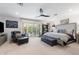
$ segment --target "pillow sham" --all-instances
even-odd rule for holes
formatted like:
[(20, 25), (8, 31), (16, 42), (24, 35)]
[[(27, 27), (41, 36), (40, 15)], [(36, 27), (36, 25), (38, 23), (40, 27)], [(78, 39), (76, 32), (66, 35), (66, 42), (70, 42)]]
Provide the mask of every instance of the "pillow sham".
[(66, 33), (66, 30), (64, 29), (58, 29), (58, 33)]

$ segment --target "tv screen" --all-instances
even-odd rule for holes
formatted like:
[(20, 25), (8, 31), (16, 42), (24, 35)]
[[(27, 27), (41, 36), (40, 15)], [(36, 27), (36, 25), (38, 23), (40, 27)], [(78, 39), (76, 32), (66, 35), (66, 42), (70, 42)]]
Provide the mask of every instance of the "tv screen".
[(18, 28), (18, 23), (19, 22), (15, 21), (6, 20), (6, 28)]
[(0, 33), (4, 32), (4, 23), (0, 22)]

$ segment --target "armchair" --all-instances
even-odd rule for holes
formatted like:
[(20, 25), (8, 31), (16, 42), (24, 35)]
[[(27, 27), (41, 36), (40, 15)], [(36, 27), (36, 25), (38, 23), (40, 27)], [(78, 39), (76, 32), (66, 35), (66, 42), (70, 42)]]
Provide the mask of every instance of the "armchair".
[(12, 42), (17, 43), (19, 45), (24, 43), (28, 43), (28, 41), (29, 37), (25, 34), (21, 34), (21, 32), (19, 31), (12, 31), (11, 34)]

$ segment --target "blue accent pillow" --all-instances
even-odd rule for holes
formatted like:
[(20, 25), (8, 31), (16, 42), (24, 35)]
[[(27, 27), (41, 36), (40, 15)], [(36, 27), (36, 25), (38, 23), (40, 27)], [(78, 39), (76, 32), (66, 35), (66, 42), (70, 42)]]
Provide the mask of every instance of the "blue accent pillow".
[(66, 33), (66, 30), (64, 29), (58, 29), (58, 33)]

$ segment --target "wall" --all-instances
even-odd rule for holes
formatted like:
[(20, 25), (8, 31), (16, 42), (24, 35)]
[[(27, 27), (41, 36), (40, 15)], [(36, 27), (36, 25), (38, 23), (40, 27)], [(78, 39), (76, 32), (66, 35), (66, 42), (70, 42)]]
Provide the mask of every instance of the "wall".
[(61, 20), (69, 18), (69, 22), (72, 23), (77, 23), (77, 32), (79, 32), (79, 13), (76, 13), (79, 11), (76, 12), (72, 11), (74, 12), (69, 12), (62, 14), (58, 14), (60, 15), (53, 17), (55, 18), (52, 17), (51, 19), (47, 19), (52, 21), (48, 21), (46, 20), (41, 22), (46, 23), (50, 23), (50, 25), (55, 24), (56, 25), (60, 24), (60, 22)]
[[(49, 23), (49, 31), (52, 31), (52, 25), (56, 24), (56, 22), (53, 20), (48, 21), (50, 20), (43, 20), (42, 19), (41, 24), (45, 24)], [(58, 24), (59, 23), (57, 23), (57, 24)]]
[(79, 15), (72, 15), (70, 18), (70, 23), (74, 22), (77, 23), (77, 34), (79, 31)]
[[(18, 30), (16, 31), (21, 31), (21, 25), (20, 27), (21, 22), (19, 18), (11, 17), (5, 17), (1, 16), (0, 18), (0, 22), (3, 22), (4, 24), (4, 33), (6, 33), (8, 38), (8, 42), (10, 42), (11, 38), (11, 31)], [(6, 28), (6, 20), (18, 21), (18, 28)]]
[(69, 18), (69, 22), (72, 23), (77, 23), (77, 34), (79, 31), (79, 13), (63, 13), (65, 14), (61, 14), (55, 17), (53, 20), (53, 17), (51, 22), (49, 23), (52, 24), (50, 23), (52, 22), (56, 25), (60, 24), (60, 22), (61, 20)]

